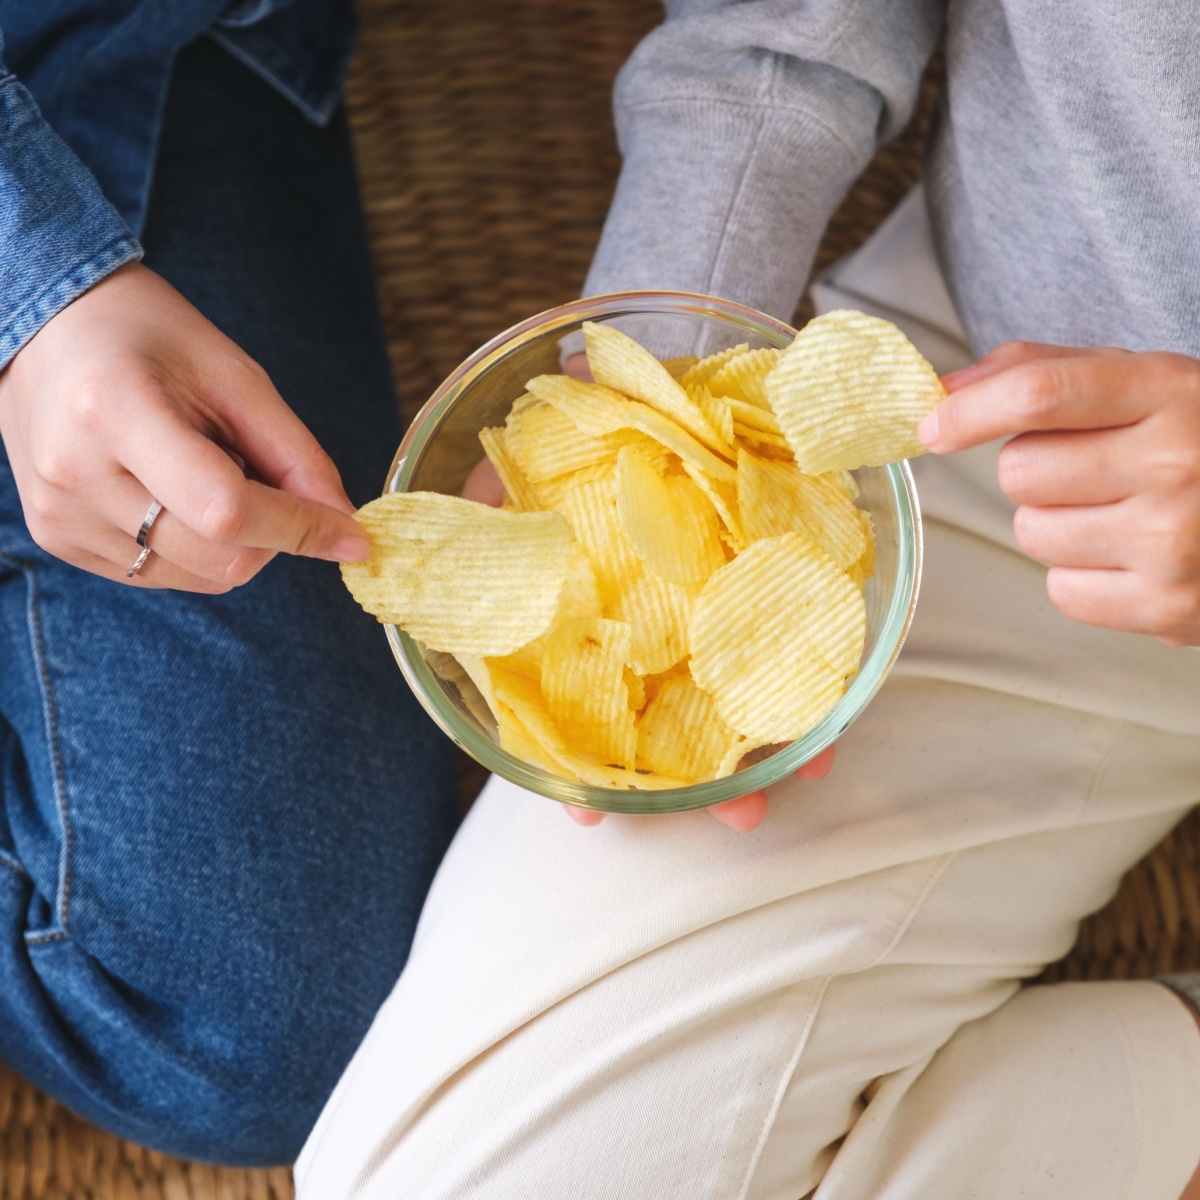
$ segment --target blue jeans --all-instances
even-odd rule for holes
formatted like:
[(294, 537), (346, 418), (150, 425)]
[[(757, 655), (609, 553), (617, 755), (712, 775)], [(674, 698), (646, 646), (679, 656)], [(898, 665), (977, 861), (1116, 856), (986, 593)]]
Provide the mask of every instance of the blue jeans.
[[(245, 587), (222, 597), (130, 589), (72, 568), (40, 551), (27, 533), (8, 461), (0, 457), (0, 1058), (84, 1117), (125, 1137), (174, 1154), (246, 1165), (291, 1161), (404, 964), (423, 897), (458, 820), (451, 748), (404, 686), (379, 626), (348, 597), (335, 564), (280, 556)], [(203, 39), (182, 53), (173, 77), (145, 235), (147, 261), (265, 367), (282, 394), (334, 458), (356, 504), (377, 494), (400, 435), (343, 116), (319, 130), (228, 54)]]

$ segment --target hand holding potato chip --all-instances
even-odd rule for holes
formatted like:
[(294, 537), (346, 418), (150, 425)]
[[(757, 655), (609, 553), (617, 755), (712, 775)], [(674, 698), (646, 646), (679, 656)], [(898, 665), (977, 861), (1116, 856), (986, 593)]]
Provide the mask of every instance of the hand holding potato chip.
[(1071, 619), (1120, 631), (1150, 634), (1169, 645), (1200, 645), (1200, 362), (1182, 355), (1011, 343), (999, 347), (976, 365), (944, 379), (950, 395), (918, 428), (922, 441), (934, 453), (949, 453), (1002, 437), (1012, 437), (999, 456), (999, 483), (1019, 507), (1013, 524), (1018, 544), (1032, 557), (1048, 564), (1047, 588), (1051, 601)]

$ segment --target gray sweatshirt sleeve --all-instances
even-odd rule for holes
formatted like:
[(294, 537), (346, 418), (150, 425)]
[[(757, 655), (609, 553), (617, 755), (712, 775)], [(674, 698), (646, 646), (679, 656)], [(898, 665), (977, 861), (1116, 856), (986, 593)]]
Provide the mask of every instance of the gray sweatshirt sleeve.
[(898, 133), (911, 114), (922, 72), (940, 33), (945, 0), (666, 0), (667, 20), (641, 43), (618, 77), (613, 104), (624, 165), (604, 232), (585, 286), (585, 294), (640, 288), (671, 288), (721, 295), (790, 320), (826, 223), (842, 196), (870, 159), (879, 142)]

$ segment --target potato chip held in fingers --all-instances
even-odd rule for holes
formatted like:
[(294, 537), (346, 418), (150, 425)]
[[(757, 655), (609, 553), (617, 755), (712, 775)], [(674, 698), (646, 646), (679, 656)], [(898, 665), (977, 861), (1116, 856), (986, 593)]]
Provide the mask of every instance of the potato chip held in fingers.
[(373, 542), (371, 556), (363, 563), (341, 564), (342, 579), (361, 606), (382, 622), (397, 624), (431, 649), (457, 654), (500, 655), (510, 653), (547, 630), (555, 614), (567, 572), (572, 540), (569, 526), (558, 513), (515, 513), (436, 493), (389, 493), (361, 508), (355, 517)]
[(918, 422), (946, 396), (935, 371), (898, 328), (887, 321), (852, 310), (836, 310), (810, 321), (781, 356), (765, 380), (765, 394), (800, 468), (810, 474), (884, 464), (926, 452), (914, 433)]

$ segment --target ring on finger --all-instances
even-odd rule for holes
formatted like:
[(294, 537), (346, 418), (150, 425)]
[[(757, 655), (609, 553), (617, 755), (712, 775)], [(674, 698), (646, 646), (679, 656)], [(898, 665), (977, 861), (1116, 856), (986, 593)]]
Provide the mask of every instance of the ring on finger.
[(162, 504), (153, 498), (151, 503), (142, 521), (136, 537), (140, 552), (136, 560), (126, 571), (126, 577), (131, 578), (135, 576), (145, 563), (152, 551), (147, 542), (149, 534), (155, 522), (163, 509)]

